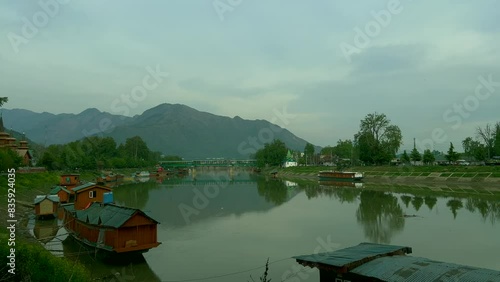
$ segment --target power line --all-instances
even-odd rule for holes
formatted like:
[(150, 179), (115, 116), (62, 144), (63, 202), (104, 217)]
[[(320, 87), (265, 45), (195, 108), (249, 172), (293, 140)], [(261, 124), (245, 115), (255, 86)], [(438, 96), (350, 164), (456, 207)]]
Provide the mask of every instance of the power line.
[[(224, 274), (213, 276), (197, 278), (188, 279), (180, 280), (162, 280), (162, 282), (181, 282), (200, 281), (207, 280), (225, 277), (244, 273), (249, 272), (260, 269), (265, 267), (265, 265), (263, 266), (257, 267), (250, 269)], [(269, 263), (269, 265), (290, 259), (291, 258), (286, 258), (278, 260)]]

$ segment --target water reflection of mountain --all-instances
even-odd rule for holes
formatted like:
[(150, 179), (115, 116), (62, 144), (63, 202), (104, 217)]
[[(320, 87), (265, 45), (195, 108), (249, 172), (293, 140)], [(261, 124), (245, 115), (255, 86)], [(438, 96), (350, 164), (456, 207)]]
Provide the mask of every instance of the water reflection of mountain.
[(122, 186), (114, 190), (115, 201), (120, 204), (139, 208), (147, 212), (154, 218), (167, 227), (180, 226), (207, 219), (231, 215), (240, 216), (245, 213), (252, 212), (265, 212), (289, 200), (298, 193), (298, 189), (288, 187), (284, 181), (276, 179), (255, 178), (257, 179), (234, 178), (228, 181), (224, 177), (212, 176), (194, 180), (190, 178), (179, 179), (161, 184), (153, 183), (146, 183)]

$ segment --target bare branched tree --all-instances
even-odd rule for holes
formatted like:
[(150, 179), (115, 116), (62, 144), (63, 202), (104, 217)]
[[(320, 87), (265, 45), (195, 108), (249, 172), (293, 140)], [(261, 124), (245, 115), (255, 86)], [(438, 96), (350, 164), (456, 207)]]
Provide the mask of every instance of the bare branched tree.
[(491, 158), (491, 149), (493, 148), (495, 133), (494, 129), (489, 123), (483, 128), (479, 126), (476, 129), (476, 133), (477, 137), (483, 141), (487, 149), (487, 155), (488, 159)]

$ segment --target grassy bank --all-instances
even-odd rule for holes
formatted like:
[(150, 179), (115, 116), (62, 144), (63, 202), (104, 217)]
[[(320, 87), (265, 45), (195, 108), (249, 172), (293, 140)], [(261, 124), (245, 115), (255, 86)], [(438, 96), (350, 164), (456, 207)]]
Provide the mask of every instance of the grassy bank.
[[(15, 242), (15, 246), (7, 246), (8, 236), (2, 228), (0, 235), (0, 261), (4, 271), (0, 274), (0, 281), (45, 281), (49, 282), (66, 281), (91, 281), (91, 276), (89, 271), (84, 268), (81, 264), (73, 262), (63, 258), (59, 258), (54, 256), (39, 244), (29, 243), (20, 238), (16, 238)], [(12, 257), (11, 252), (11, 248), (15, 248), (14, 259), (9, 258), (8, 256)], [(15, 267), (14, 274), (6, 272), (13, 267)], [(12, 261), (14, 264), (9, 266)]]
[[(452, 182), (500, 182), (500, 166), (397, 166), (365, 166), (361, 167), (355, 167), (347, 169), (350, 171), (356, 171), (363, 172), (366, 180), (371, 180), (375, 181), (379, 180), (406, 181), (416, 181), (439, 182), (443, 181)], [(332, 167), (318, 166), (310, 166), (306, 167), (292, 167), (279, 169), (279, 175), (285, 176), (294, 175), (305, 177), (315, 177), (319, 171), (333, 169)]]
[[(449, 174), (447, 175), (456, 174), (460, 174), (458, 173), (473, 175), (478, 174), (486, 175), (491, 174), (491, 177), (500, 177), (500, 166), (364, 166), (360, 167), (353, 167), (346, 170), (363, 172), (367, 175), (372, 175), (395, 174), (402, 176), (426, 176), (434, 173)], [(301, 166), (299, 167), (292, 167), (280, 169), (280, 172), (297, 173), (317, 173), (322, 170), (328, 170), (336, 168), (321, 166)]]
[[(15, 174), (15, 198), (16, 200), (15, 213), (17, 221), (16, 227), (15, 248), (15, 276), (7, 272), (10, 252), (10, 248), (14, 247), (7, 244), (9, 238), (6, 227), (8, 213), (7, 211), (8, 175), (0, 175), (0, 197), (3, 203), (0, 206), (0, 219), (2, 228), (0, 230), (0, 261), (4, 267), (4, 271), (0, 274), (0, 281), (91, 281), (91, 277), (88, 271), (81, 265), (68, 260), (64, 258), (58, 258), (54, 256), (36, 241), (32, 236), (27, 228), (29, 217), (33, 212), (33, 208), (29, 206), (33, 201), (36, 195), (45, 194), (49, 193), (53, 186), (58, 184), (61, 172), (43, 172), (45, 173)], [(91, 180), (92, 173), (82, 173), (82, 179)]]

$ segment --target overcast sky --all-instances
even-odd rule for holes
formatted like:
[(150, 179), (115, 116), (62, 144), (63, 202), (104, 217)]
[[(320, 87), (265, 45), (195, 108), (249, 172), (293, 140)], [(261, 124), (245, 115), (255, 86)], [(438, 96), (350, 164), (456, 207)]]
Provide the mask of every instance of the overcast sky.
[[(458, 145), (465, 137), (474, 135), (474, 128), (500, 119), (500, 1), (427, 1), (395, 0), (385, 1), (290, 1), (238, 0), (112, 1), (42, 0), (38, 1), (2, 1), (0, 5), (0, 96), (9, 96), (5, 109), (22, 108), (37, 112), (78, 113), (90, 107), (116, 114), (136, 115), (161, 103), (181, 103), (199, 110), (225, 116), (271, 120), (316, 145), (334, 145), (338, 139), (350, 139), (359, 129), (360, 120), (372, 112), (385, 113), (393, 123), (402, 129), (404, 143), (401, 149), (412, 149), (414, 140), (434, 140), (436, 149), (446, 151), (450, 141)], [(288, 116), (280, 119), (285, 108)]]

